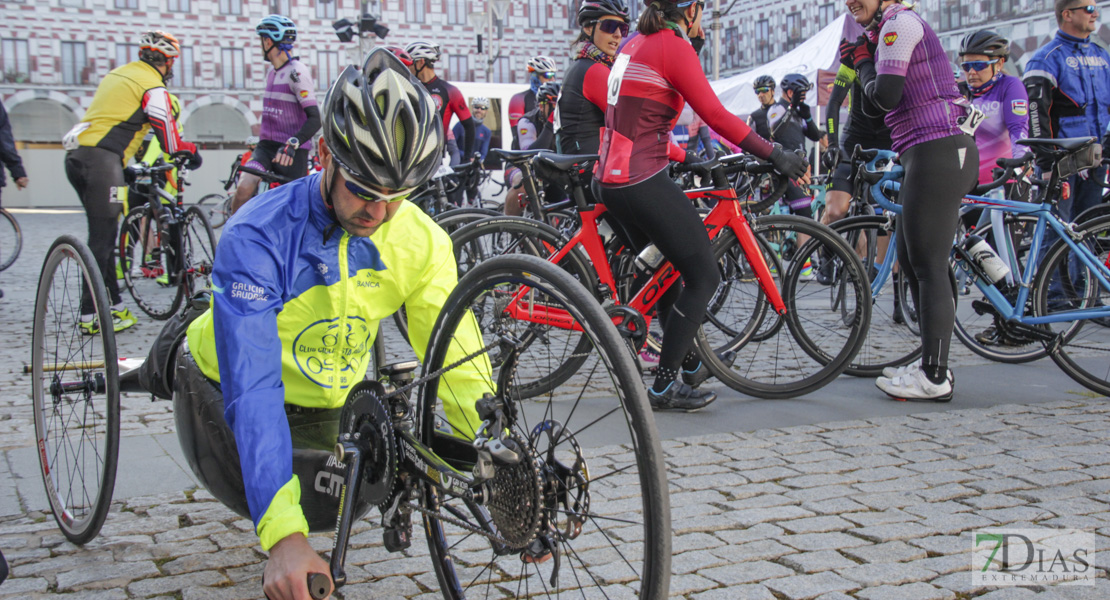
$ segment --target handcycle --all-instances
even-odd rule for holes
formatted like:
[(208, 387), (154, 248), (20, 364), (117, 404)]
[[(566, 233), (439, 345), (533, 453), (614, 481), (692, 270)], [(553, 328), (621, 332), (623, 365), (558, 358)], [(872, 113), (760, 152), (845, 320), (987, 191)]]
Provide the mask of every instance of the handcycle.
[(0, 208), (0, 271), (6, 270), (13, 264), (20, 254), (22, 247), (22, 233), (19, 223), (11, 213), (5, 209)]
[[(736, 154), (712, 163), (712, 187), (687, 191), (688, 196), (714, 205), (704, 219), (723, 279), (695, 341), (696, 350), (713, 375), (738, 392), (762, 398), (787, 398), (815, 391), (837, 377), (858, 349), (870, 319), (870, 294), (862, 264), (840, 236), (812, 220), (786, 215), (754, 218), (742, 207), (744, 199), (758, 194), (751, 187), (773, 168)], [(541, 166), (570, 191), (582, 225), (569, 239), (551, 226), (530, 219), (507, 217), (490, 218), (467, 225), (452, 235), (461, 273), (498, 254), (519, 253), (541, 256), (567, 270), (593, 292), (637, 355), (648, 342), (655, 304), (680, 275), (666, 260), (641, 269), (601, 204), (588, 204), (578, 174), (596, 157), (541, 153), (535, 156), (515, 152)], [(842, 265), (848, 285), (843, 302), (851, 317), (819, 300), (823, 290), (800, 276), (805, 264), (820, 254)], [(535, 393), (555, 388), (577, 371), (582, 352), (552, 358), (561, 364), (548, 378), (530, 381), (527, 388)], [(527, 322), (556, 323), (560, 339), (573, 340), (576, 334), (558, 311), (520, 310), (513, 300), (509, 312)], [(759, 195), (758, 205), (769, 206), (786, 190), (787, 179), (781, 178), (771, 193)], [(746, 173), (739, 195), (728, 174)], [(786, 238), (805, 240), (787, 249)]]
[[(1027, 267), (1021, 270), (1012, 290), (1000, 279), (997, 283), (961, 243), (953, 245), (953, 261), (957, 277), (966, 277), (983, 296), (971, 301), (971, 308), (977, 315), (988, 315), (1007, 337), (1025, 340), (1022, 345), (1039, 346), (1072, 380), (1097, 393), (1110, 395), (1110, 330), (1100, 326), (1088, 326), (1088, 321), (1110, 317), (1110, 308), (1103, 304), (1110, 287), (1110, 216), (1096, 217), (1078, 225), (1063, 221), (1053, 211), (1053, 205), (1062, 192), (1065, 179), (1101, 163), (1101, 146), (1092, 138), (1028, 139), (1018, 141), (1037, 156), (1050, 160), (1053, 168), (1035, 203), (968, 195), (964, 201), (966, 205), (1035, 219), (1027, 253)], [(891, 161), (889, 156), (878, 156), (867, 165), (874, 197), (884, 209), (893, 205), (887, 196), (898, 188), (903, 169)], [(1042, 253), (1046, 232), (1050, 227), (1060, 238)], [(1039, 264), (1028, 260), (1042, 256)]]
[[(616, 330), (587, 291), (560, 269), (535, 257), (512, 256), (489, 261), (463, 278), (447, 301), (432, 332), (425, 363), (374, 364), (375, 378), (352, 385), (343, 407), (326, 414), (326, 449), (295, 447), (293, 467), (301, 482), (301, 502), (312, 530), (335, 532), (328, 574), (338, 587), (348, 582), (344, 566), (352, 525), (375, 506), (380, 513), (385, 549), (395, 553), (411, 546), (413, 515), (420, 518), (444, 598), (605, 596), (617, 585), (621, 594), (660, 600), (668, 595), (670, 574), (669, 503), (661, 448), (644, 388)], [(138, 391), (135, 361), (117, 359), (111, 327), (90, 338), (76, 334), (82, 286), (88, 285), (102, 320), (110, 309), (99, 273), (86, 246), (71, 236), (62, 236), (50, 248), (40, 276), (35, 309), (31, 372), (37, 452), (52, 514), (66, 538), (80, 545), (93, 539), (103, 525), (113, 493), (118, 453), (121, 391)], [(517, 378), (549, 368), (546, 352), (538, 352), (547, 326), (508, 317), (504, 303), (526, 287), (524, 302), (562, 310), (590, 342), (591, 362), (571, 387), (522, 403)], [(474, 439), (459, 437), (444, 409), (450, 372), (484, 370), (489, 394), (476, 400), (482, 422)], [(234, 471), (238, 465), (236, 446), (190, 448), (178, 425), (185, 456), (203, 452), (217, 472)], [(213, 496), (246, 517), (246, 498), (230, 484), (210, 486)], [(461, 348), (458, 332), (478, 326), (483, 347)], [(203, 417), (222, 420), (222, 406), (211, 404)], [(197, 476), (212, 483), (208, 471)]]
[[(129, 200), (134, 204), (122, 222), (118, 242), (120, 268), (128, 290), (140, 309), (154, 319), (166, 319), (180, 307), (184, 299), (199, 289), (209, 287), (216, 246), (215, 233), (203, 210), (196, 206), (184, 207), (182, 190), (186, 181), (185, 159), (178, 157), (167, 164), (160, 159), (150, 166), (140, 163), (128, 166), (124, 171)], [(178, 185), (176, 197), (165, 191), (158, 181), (177, 168)]]
[[(203, 208), (213, 228), (220, 229), (231, 215), (231, 208), (235, 193), (233, 189), (238, 183), (240, 173), (247, 173), (255, 175), (268, 185), (266, 189), (273, 189), (292, 180), (286, 177), (270, 171), (257, 169), (241, 164), (242, 155), (238, 155), (233, 163), (228, 177), (224, 182), (225, 193), (221, 194), (217, 193), (209, 194), (203, 197), (196, 203)], [(263, 191), (260, 185), (258, 193)]]

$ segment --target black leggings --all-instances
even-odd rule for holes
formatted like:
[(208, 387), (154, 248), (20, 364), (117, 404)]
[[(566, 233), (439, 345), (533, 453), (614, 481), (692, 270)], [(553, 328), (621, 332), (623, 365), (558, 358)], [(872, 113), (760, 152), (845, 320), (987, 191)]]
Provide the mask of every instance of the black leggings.
[(663, 320), (663, 345), (658, 368), (677, 370), (691, 347), (694, 337), (704, 318), (708, 303), (720, 284), (720, 275), (715, 262), (704, 224), (694, 206), (677, 185), (664, 170), (644, 181), (631, 186), (615, 188), (599, 187), (602, 202), (613, 215), (637, 253), (652, 242), (682, 275), (658, 302), (660, 316)]
[(946, 376), (950, 341), (954, 324), (953, 292), (949, 268), (949, 257), (957, 225), (960, 200), (976, 185), (979, 161), (977, 149), (971, 136), (962, 134), (914, 145), (901, 154), (901, 163), (906, 168), (900, 194), (903, 215), (897, 222), (897, 250), (902, 276), (909, 278), (912, 297), (919, 314), (923, 352), (922, 360), (926, 373), (936, 381)]
[[(110, 188), (125, 185), (121, 157), (111, 151), (90, 147), (80, 147), (66, 154), (65, 169), (68, 180), (77, 193), (86, 213), (88, 226), (88, 245), (102, 274), (111, 304), (116, 305), (122, 303), (116, 274), (113, 252), (117, 241), (117, 222), (122, 206), (110, 201)], [(95, 312), (91, 297), (87, 290), (83, 290), (81, 311), (84, 316)]]

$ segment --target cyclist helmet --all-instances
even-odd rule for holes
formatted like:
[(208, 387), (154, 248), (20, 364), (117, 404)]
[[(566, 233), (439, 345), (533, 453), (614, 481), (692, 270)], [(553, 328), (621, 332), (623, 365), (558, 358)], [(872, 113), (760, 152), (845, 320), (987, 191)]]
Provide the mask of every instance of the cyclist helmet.
[(796, 73), (792, 73), (783, 77), (781, 84), (783, 90), (792, 90), (796, 92), (806, 92), (812, 89), (812, 84), (804, 75)]
[(977, 54), (992, 57), (1007, 58), (1009, 54), (1009, 41), (994, 31), (985, 29), (967, 34), (961, 41), (959, 55)]
[(293, 21), (284, 16), (276, 14), (271, 14), (261, 19), (256, 26), (256, 33), (260, 36), (267, 37), (276, 43), (285, 43), (290, 44), (296, 41), (297, 35), (297, 30)]
[(369, 55), (361, 70), (353, 65), (345, 68), (331, 87), (324, 101), (322, 118), (324, 140), (336, 163), (356, 179), (392, 190), (408, 189), (424, 183), (440, 166), (445, 141), (442, 121), (430, 94), (395, 55), (383, 48), (377, 48)]
[(536, 103), (546, 102), (553, 103), (557, 101), (561, 87), (559, 83), (555, 82), (546, 82), (540, 86), (536, 93)]
[(409, 44), (405, 49), (413, 61), (423, 59), (427, 62), (433, 63), (439, 60), (441, 55), (440, 48), (438, 44), (425, 41), (417, 41)]
[(760, 75), (753, 83), (753, 88), (768, 88), (773, 91), (776, 87), (776, 83), (773, 77), (769, 75)]
[(606, 16), (613, 16), (618, 17), (625, 22), (629, 22), (629, 15), (628, 8), (623, 0), (584, 0), (579, 7), (577, 17), (577, 22), (580, 27), (597, 21)]
[(140, 41), (140, 58), (144, 50), (159, 53), (167, 59), (175, 58), (180, 55), (180, 45), (177, 39), (172, 35), (159, 30), (143, 32)]
[(413, 59), (405, 49), (398, 46), (384, 46), (384, 48), (395, 55), (401, 62), (407, 66), (411, 66), (413, 63)]
[(472, 109), (477, 109), (488, 110), (490, 104), (488, 98), (484, 97), (475, 97), (470, 100), (470, 105)]
[(529, 59), (527, 63), (527, 71), (530, 73), (541, 73), (554, 72), (557, 68), (554, 60), (549, 57), (540, 55)]

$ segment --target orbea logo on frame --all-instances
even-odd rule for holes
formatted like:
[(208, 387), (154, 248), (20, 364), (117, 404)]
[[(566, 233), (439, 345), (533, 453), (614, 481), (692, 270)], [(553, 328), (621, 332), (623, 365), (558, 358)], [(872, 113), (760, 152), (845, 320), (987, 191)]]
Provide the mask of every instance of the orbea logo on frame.
[(1095, 537), (1093, 533), (1074, 529), (1039, 528), (1035, 529), (995, 529), (977, 530), (973, 532), (972, 564), (972, 585), (1009, 586), (1046, 584), (1053, 585), (1095, 585)]

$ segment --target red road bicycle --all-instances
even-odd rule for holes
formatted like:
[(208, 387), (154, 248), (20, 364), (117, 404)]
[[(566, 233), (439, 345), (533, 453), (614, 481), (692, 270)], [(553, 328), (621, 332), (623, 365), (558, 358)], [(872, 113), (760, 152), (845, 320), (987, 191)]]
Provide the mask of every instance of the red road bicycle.
[[(869, 283), (858, 257), (838, 234), (811, 219), (787, 215), (753, 217), (753, 212), (775, 201), (785, 190), (786, 178), (774, 178), (772, 193), (762, 195), (759, 190), (772, 167), (738, 154), (712, 164), (711, 186), (686, 191), (691, 200), (710, 206), (704, 220), (722, 278), (694, 344), (713, 375), (735, 390), (761, 398), (788, 398), (816, 391), (842, 373), (861, 346), (870, 321), (871, 301)], [(579, 176), (597, 157), (534, 152), (531, 159), (541, 177), (555, 181), (567, 188), (581, 218), (581, 227), (569, 238), (546, 224), (523, 218), (495, 217), (466, 225), (452, 234), (461, 273), (493, 255), (509, 253), (537, 254), (573, 273), (595, 295), (636, 354), (648, 343), (657, 301), (680, 277), (676, 269), (667, 261), (646, 269), (636, 266), (636, 254), (626, 245), (603, 205), (589, 203)], [(541, 341), (576, 336), (574, 321), (562, 311), (531, 301), (527, 285), (498, 305), (523, 325), (545, 328)], [(577, 351), (549, 357), (562, 364), (544, 377), (522, 383), (525, 393), (545, 393), (570, 379), (587, 357)], [(821, 260), (835, 261), (846, 277), (837, 303), (829, 303), (829, 288), (816, 282), (812, 274)]]

